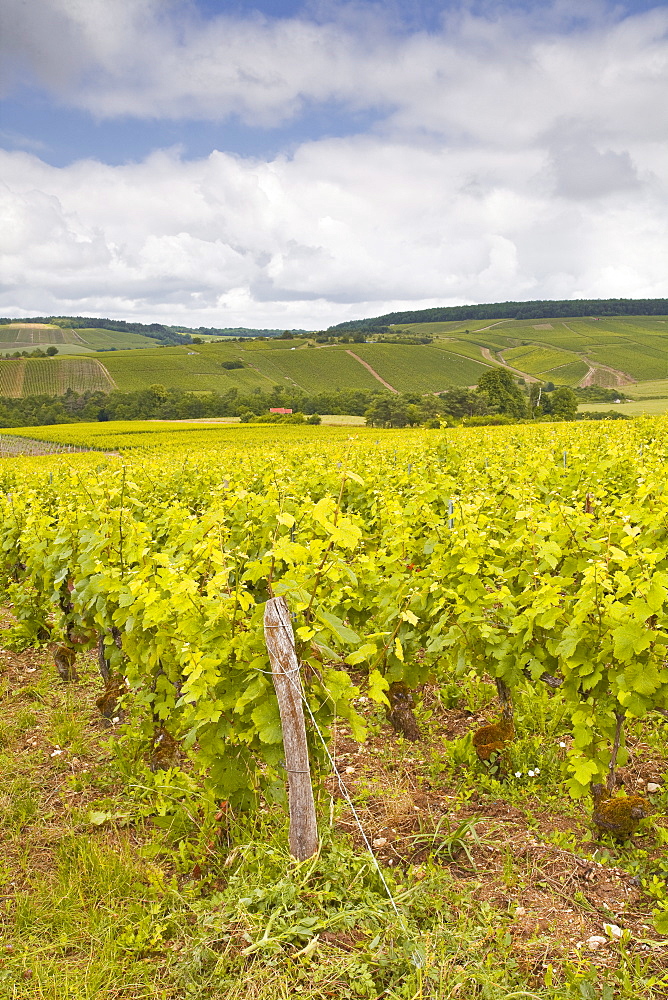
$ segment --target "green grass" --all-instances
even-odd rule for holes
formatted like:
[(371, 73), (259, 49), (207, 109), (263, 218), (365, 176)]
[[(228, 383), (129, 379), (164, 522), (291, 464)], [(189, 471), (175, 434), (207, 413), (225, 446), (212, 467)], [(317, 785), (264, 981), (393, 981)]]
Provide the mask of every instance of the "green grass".
[[(562, 794), (559, 742), (565, 730), (547, 691), (521, 692), (515, 704), (521, 732), (512, 747), (511, 772), (541, 763), (541, 778), (498, 781), (483, 771), (465, 737), (444, 737), (444, 726), (455, 719), (469, 729), (490, 708), (493, 686), (470, 675), (445, 674), (421, 696), (416, 709), (424, 739), (412, 745), (394, 736), (379, 707), (368, 707), (369, 741), (360, 748), (343, 727), (338, 738), (339, 765), (354, 763), (346, 779), (367, 835), (373, 840), (384, 885), (344, 802), (330, 799), (321, 782), (315, 785), (321, 847), (316, 857), (297, 865), (289, 856), (286, 807), (266, 802), (256, 815), (221, 813), (183, 757), (181, 769), (152, 773), (146, 763), (146, 743), (132, 726), (104, 729), (93, 702), (102, 685), (91, 653), (78, 657), (79, 683), (62, 685), (45, 650), (0, 655), (0, 835), (1, 934), (0, 995), (14, 1000), (390, 1000), (665, 1000), (668, 980), (662, 949), (639, 950), (635, 934), (643, 920), (650, 935), (652, 899), (634, 891), (628, 915), (617, 919), (609, 908), (625, 907), (631, 877), (646, 880), (659, 864), (654, 834), (642, 836), (642, 845), (588, 844), (585, 812)], [(593, 953), (575, 945), (616, 919), (633, 927), (631, 938)], [(631, 739), (665, 762), (660, 727), (644, 722)]]
[(148, 352), (117, 352), (97, 356), (107, 369), (120, 391), (133, 391), (145, 388), (152, 384), (161, 384), (168, 388), (178, 388), (184, 391), (209, 391), (226, 392), (233, 388), (270, 388), (270, 384), (258, 374), (247, 369), (227, 370), (222, 367), (219, 355), (211, 350), (202, 350), (202, 346), (162, 348)]
[[(590, 403), (583, 403), (579, 405), (578, 410), (585, 412), (603, 412), (611, 410), (631, 416), (639, 416), (644, 414), (653, 415), (662, 414), (668, 411), (668, 396), (663, 399), (655, 399), (635, 400), (630, 402), (617, 404), (604, 402)], [(622, 390), (626, 393), (626, 387)]]
[(623, 392), (628, 395), (638, 399), (649, 398), (668, 398), (668, 378), (662, 380), (658, 380), (639, 382), (635, 384), (624, 387)]
[(75, 391), (82, 391), (82, 387), (92, 390), (108, 391), (113, 388), (113, 383), (103, 365), (93, 358), (82, 358), (73, 359), (24, 359), (0, 362), (0, 395), (9, 396), (16, 398), (39, 394), (59, 396), (71, 388)]
[(628, 347), (604, 347), (590, 348), (587, 353), (593, 360), (627, 374), (639, 381), (662, 379), (668, 376), (668, 355), (664, 357), (652, 357), (642, 352), (640, 347), (628, 344)]
[(62, 331), (68, 336), (67, 343), (72, 344), (80, 344), (93, 350), (97, 350), (104, 347), (114, 347), (119, 350), (126, 349), (145, 349), (158, 347), (159, 342), (154, 339), (138, 334), (121, 331), (117, 331), (95, 328), (85, 329), (67, 330)]
[(439, 338), (433, 342), (432, 347), (443, 350), (451, 354), (460, 355), (469, 359), (487, 364), (487, 362), (483, 356), (480, 344), (461, 340), (453, 339)]
[(66, 343), (66, 332), (57, 327), (46, 324), (31, 324), (13, 323), (11, 324), (0, 324), (0, 343), (15, 344), (15, 348), (20, 350), (47, 344), (61, 344)]
[(461, 334), (486, 329), (490, 326), (494, 326), (501, 321), (495, 320), (471, 320), (467, 321), (453, 321), (407, 324), (399, 324), (391, 328), (392, 332), (404, 331), (417, 336), (434, 336), (457, 337)]

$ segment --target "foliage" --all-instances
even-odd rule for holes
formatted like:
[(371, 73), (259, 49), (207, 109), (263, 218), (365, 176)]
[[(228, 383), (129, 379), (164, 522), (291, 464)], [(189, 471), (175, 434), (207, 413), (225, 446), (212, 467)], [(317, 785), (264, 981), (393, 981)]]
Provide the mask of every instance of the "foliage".
[(497, 368), (491, 369), (481, 376), (478, 383), (477, 391), (486, 398), (490, 407), (495, 412), (519, 419), (525, 416), (527, 412), (526, 402), (523, 394), (517, 385), (515, 377), (507, 370)]
[[(35, 470), (30, 459), (12, 461), (0, 507), (4, 572), (19, 619), (33, 622), (50, 607), (57, 635), (74, 629), (89, 646), (102, 634), (113, 669), (128, 677), (132, 723), (147, 741), (158, 723), (182, 741), (208, 784), (221, 796), (249, 803), (261, 786), (268, 795), (279, 786), (281, 744), (262, 631), (262, 610), (270, 588), (288, 599), (308, 680), (308, 701), (324, 732), (337, 712), (362, 734), (353, 703), (358, 687), (347, 670), (350, 666), (380, 704), (393, 681), (415, 687), (444, 665), (498, 678), (514, 689), (541, 682), (544, 671), (563, 681), (555, 696), (571, 717), (575, 741), (570, 756), (570, 789), (578, 796), (609, 766), (617, 712), (636, 719), (668, 704), (665, 650), (668, 640), (668, 538), (663, 515), (666, 422), (657, 419), (612, 426), (579, 424), (433, 432), (409, 431), (375, 440), (378, 431), (295, 427), (178, 430), (128, 425), (125, 435), (102, 424), (39, 431), (58, 441), (95, 434), (98, 448), (140, 447), (137, 457), (51, 456)], [(122, 636), (122, 651), (111, 638), (113, 628)]]

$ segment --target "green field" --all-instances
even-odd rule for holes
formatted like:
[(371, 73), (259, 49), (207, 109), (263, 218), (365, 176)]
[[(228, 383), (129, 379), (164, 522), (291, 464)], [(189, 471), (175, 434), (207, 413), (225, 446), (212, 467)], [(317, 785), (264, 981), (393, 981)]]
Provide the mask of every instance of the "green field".
[[(362, 389), (371, 390), (380, 388), (378, 380), (343, 348), (333, 347), (323, 347), (289, 352), (257, 352), (252, 362), (258, 370), (275, 384), (291, 386), (312, 393), (323, 391), (342, 389)], [(357, 348), (363, 345), (352, 345), (351, 349), (358, 353)]]
[(662, 414), (668, 411), (668, 397), (664, 399), (655, 399), (637, 400), (619, 404), (603, 402), (589, 403), (583, 403), (579, 405), (578, 410), (584, 412), (602, 412), (613, 411), (625, 414), (629, 416), (654, 415)]
[[(596, 318), (411, 324), (395, 328), (399, 332), (434, 337), (432, 344), (356, 343), (317, 347), (304, 339), (228, 340), (165, 348), (142, 336), (98, 329), (73, 330), (44, 324), (13, 324), (0, 326), (0, 354), (46, 346), (53, 341), (61, 353), (88, 355), (93, 367), (69, 367), (56, 374), (67, 359), (58, 357), (50, 361), (51, 384), (70, 386), (78, 391), (115, 385), (121, 391), (135, 391), (157, 383), (187, 391), (267, 390), (276, 385), (312, 392), (352, 389), (378, 389), (384, 381), (400, 392), (436, 393), (452, 386), (474, 386), (484, 371), (502, 359), (513, 369), (555, 384), (577, 386), (592, 368), (592, 384), (615, 385), (620, 375), (645, 384), (668, 379), (668, 320), (664, 317), (632, 317)], [(0, 390), (6, 385), (8, 394), (21, 395), (30, 391), (36, 380), (0, 362)], [(244, 368), (228, 370), (221, 366), (229, 361), (242, 361)], [(125, 350), (100, 350), (113, 344)]]
[(401, 392), (433, 392), (442, 391), (457, 385), (473, 385), (490, 366), (429, 346), (377, 344), (354, 345), (354, 353), (371, 365), (380, 376)]
[(119, 352), (97, 355), (98, 360), (104, 365), (119, 391), (133, 391), (145, 388), (152, 384), (161, 384), (168, 388), (178, 388), (184, 391), (209, 391), (224, 392), (234, 388), (251, 390), (257, 386), (267, 389), (271, 387), (269, 382), (256, 372), (245, 368), (228, 371), (222, 367), (220, 357), (208, 350), (204, 350), (202, 344), (189, 347), (169, 347), (147, 352)]
[(45, 395), (58, 396), (63, 394), (69, 389), (80, 392), (83, 385), (88, 390), (109, 391), (114, 388), (114, 384), (107, 370), (99, 361), (89, 357), (77, 359), (25, 359), (0, 362), (0, 395), (17, 398), (32, 395)]
[(26, 324), (18, 322), (10, 324), (0, 324), (0, 352), (4, 354), (33, 349), (37, 347), (43, 349), (49, 346), (57, 346), (59, 354), (78, 354), (113, 347), (120, 350), (127, 349), (143, 349), (156, 347), (158, 342), (150, 338), (138, 334), (97, 328), (72, 329), (48, 324)]
[(572, 363), (573, 359), (572, 354), (562, 351), (528, 346), (508, 349), (502, 352), (503, 359), (510, 365), (530, 374), (539, 375), (552, 369)]
[(639, 382), (634, 385), (625, 386), (623, 390), (625, 394), (637, 399), (650, 398), (668, 398), (668, 378), (662, 380), (658, 380)]

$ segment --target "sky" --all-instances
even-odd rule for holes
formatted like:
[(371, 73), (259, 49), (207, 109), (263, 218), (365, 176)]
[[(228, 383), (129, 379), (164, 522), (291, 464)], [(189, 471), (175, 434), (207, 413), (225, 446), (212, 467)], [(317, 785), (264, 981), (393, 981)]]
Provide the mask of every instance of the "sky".
[(517, 0), (389, 0), (383, 3), (330, 0), (3, 0), (0, 27), (0, 316), (84, 315), (192, 326), (322, 329), (342, 321), (399, 310), (506, 300), (668, 296), (668, 4), (641, 0)]

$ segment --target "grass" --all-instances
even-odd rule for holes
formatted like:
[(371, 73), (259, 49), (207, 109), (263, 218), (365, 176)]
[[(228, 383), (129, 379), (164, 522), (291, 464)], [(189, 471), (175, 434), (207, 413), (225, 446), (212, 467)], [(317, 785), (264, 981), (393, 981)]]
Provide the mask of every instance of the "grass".
[[(393, 735), (379, 709), (366, 706), (371, 737), (361, 746), (340, 726), (334, 751), (398, 911), (397, 915), (345, 802), (330, 798), (328, 779), (316, 784), (321, 850), (316, 857), (297, 866), (288, 855), (285, 809), (267, 803), (253, 816), (221, 814), (187, 768), (151, 773), (132, 728), (105, 729), (93, 702), (102, 685), (91, 657), (80, 657), (78, 684), (62, 685), (45, 650), (16, 652), (0, 651), (0, 686), (4, 705), (0, 730), (0, 822), (3, 834), (0, 991), (11, 1000), (194, 1000), (198, 998), (340, 1000), (469, 1000), (608, 1000), (659, 1000), (668, 996), (668, 980), (663, 952), (649, 926), (652, 899), (626, 882), (655, 870), (660, 856), (651, 827), (630, 847), (589, 843), (585, 812), (560, 792), (562, 719), (552, 716), (548, 692), (518, 703), (520, 734), (513, 748), (512, 767), (523, 771), (540, 761), (541, 778), (498, 782), (480, 769), (467, 736), (488, 714), (493, 687), (470, 676), (447, 678), (423, 690), (416, 709), (424, 740), (411, 745)], [(658, 767), (666, 764), (661, 732), (644, 725), (632, 737)], [(591, 952), (581, 943), (611, 920), (629, 929), (628, 936)]]
[(597, 347), (588, 349), (587, 355), (595, 361), (623, 372), (640, 381), (661, 379), (668, 375), (668, 356), (652, 357), (646, 354), (636, 345), (628, 344), (628, 346), (618, 347)]
[(637, 399), (650, 398), (664, 398), (668, 397), (668, 379), (658, 380), (640, 382), (623, 388), (624, 393)]
[(548, 381), (552, 381), (556, 384), (561, 385), (573, 386), (578, 384), (587, 373), (589, 366), (583, 362), (577, 361), (548, 370), (542, 373), (542, 378)]
[[(209, 350), (204, 351), (201, 344), (188, 347), (162, 348), (148, 352), (118, 352), (98, 356), (120, 391), (135, 391), (156, 383), (172, 388), (179, 388), (185, 391), (211, 391), (224, 392), (234, 388), (253, 388), (257, 386), (268, 390), (271, 384), (256, 373), (245, 369), (227, 371), (223, 368), (220, 355)], [(226, 355), (222, 360), (229, 360)]]
[(581, 403), (578, 408), (581, 411), (586, 412), (607, 411), (611, 410), (631, 416), (639, 416), (644, 414), (655, 415), (662, 414), (668, 411), (668, 397), (661, 399), (642, 399), (620, 404), (603, 402), (597, 403)]

